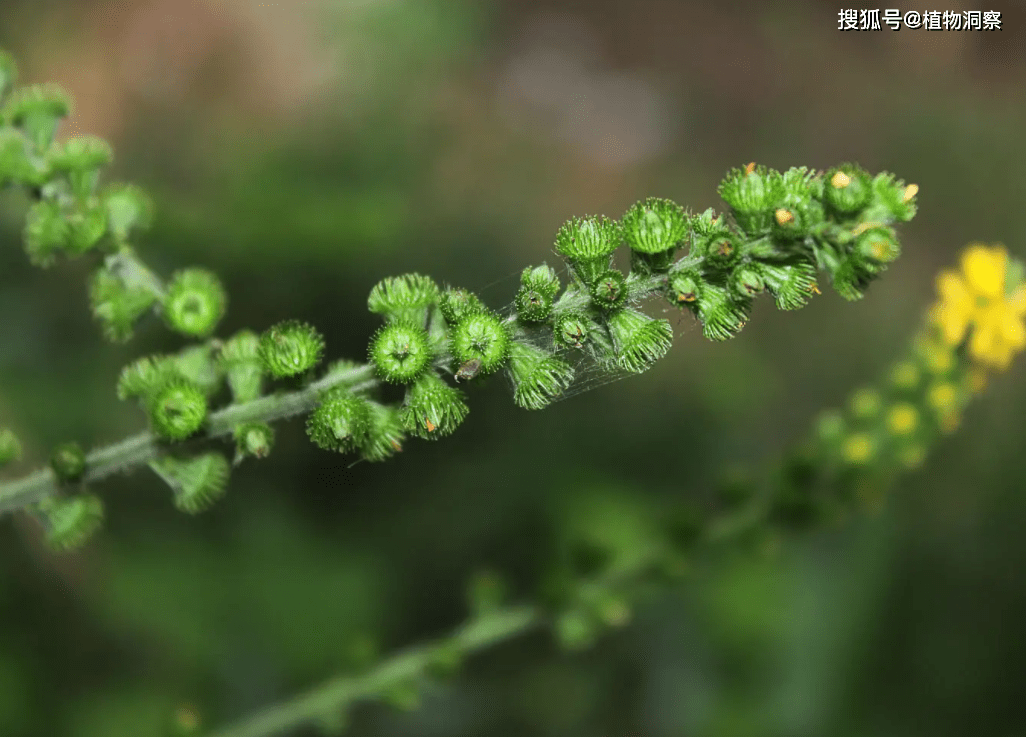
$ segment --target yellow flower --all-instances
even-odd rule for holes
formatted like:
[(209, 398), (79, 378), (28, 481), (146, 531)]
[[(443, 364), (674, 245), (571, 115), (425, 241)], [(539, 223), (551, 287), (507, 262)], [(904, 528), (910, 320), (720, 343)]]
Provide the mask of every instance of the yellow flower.
[(1026, 347), (1026, 325), (1022, 324), (1026, 311), (1026, 285), (1019, 284), (1009, 296), (1005, 292), (1005, 283), (1008, 266), (1008, 254), (1003, 247), (972, 244), (964, 252), (961, 259), (961, 273), (947, 269), (938, 276), (937, 283), (940, 300), (932, 312), (946, 342), (953, 346), (962, 341), (971, 327), (972, 333), (969, 344), (969, 355), (979, 363), (997, 369), (1006, 369), (1014, 354)]

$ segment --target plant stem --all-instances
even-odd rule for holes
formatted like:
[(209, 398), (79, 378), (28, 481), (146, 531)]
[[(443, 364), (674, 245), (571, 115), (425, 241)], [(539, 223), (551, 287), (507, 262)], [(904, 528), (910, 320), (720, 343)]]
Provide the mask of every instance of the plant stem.
[(473, 652), (525, 633), (542, 625), (545, 617), (539, 608), (525, 605), (498, 610), (468, 621), (446, 638), (402, 651), (380, 663), (364, 675), (335, 678), (291, 700), (269, 707), (237, 724), (211, 733), (208, 737), (271, 737), (282, 735), (303, 725), (313, 723), (337, 713), (353, 701), (375, 697), (389, 687), (421, 676), (430, 664), (435, 650), (441, 646), (452, 647), (461, 653)]
[[(241, 404), (233, 404), (210, 414), (205, 432), (188, 442), (192, 443), (230, 435), (237, 424), (248, 422), (270, 422), (306, 413), (316, 406), (319, 394), (326, 389), (346, 385), (354, 392), (365, 391), (377, 385), (377, 380), (373, 378), (373, 367), (368, 364), (329, 373), (324, 377), (297, 391), (266, 396)], [(86, 471), (81, 482), (86, 484), (104, 479), (118, 472), (125, 472), (142, 465), (174, 447), (163, 442), (150, 432), (145, 431), (108, 446), (93, 450), (86, 456)], [(14, 481), (0, 484), (0, 514), (33, 504), (57, 493), (59, 487), (55, 474), (50, 468), (43, 468)]]

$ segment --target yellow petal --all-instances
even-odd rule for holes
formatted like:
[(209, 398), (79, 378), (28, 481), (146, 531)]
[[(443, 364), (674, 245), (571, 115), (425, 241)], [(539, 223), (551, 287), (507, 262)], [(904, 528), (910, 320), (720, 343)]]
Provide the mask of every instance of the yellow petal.
[(961, 263), (964, 275), (971, 289), (978, 294), (994, 299), (1003, 297), (1005, 274), (1007, 262), (1007, 254), (1004, 249), (1000, 247), (990, 248), (981, 244), (973, 244), (966, 249), (962, 256)]
[(969, 351), (973, 358), (983, 363), (990, 363), (997, 345), (999, 344), (997, 332), (992, 324), (975, 325), (969, 345)]
[(949, 345), (956, 345), (964, 338), (969, 322), (969, 316), (966, 311), (957, 309), (947, 304), (940, 304), (934, 307), (933, 316), (934, 321), (941, 329), (944, 340)]
[(937, 277), (936, 284), (938, 292), (943, 302), (958, 306), (964, 305), (969, 306), (973, 303), (972, 295), (969, 290), (967, 285), (958, 273), (951, 270), (943, 270)]

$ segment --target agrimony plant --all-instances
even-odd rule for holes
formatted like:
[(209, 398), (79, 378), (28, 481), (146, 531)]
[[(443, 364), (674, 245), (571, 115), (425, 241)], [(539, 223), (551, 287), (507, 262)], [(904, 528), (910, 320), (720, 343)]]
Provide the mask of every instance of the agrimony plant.
[[(168, 328), (195, 342), (173, 355), (143, 356), (124, 369), (116, 385), (119, 398), (137, 401), (149, 421), (149, 431), (112, 446), (70, 456), (67, 447), (55, 451), (52, 467), (0, 485), (0, 511), (27, 508), (42, 519), (59, 515), (93, 484), (115, 472), (146, 464), (169, 485), (176, 507), (194, 514), (224, 493), (232, 464), (221, 451), (195, 448), (201, 441), (222, 438), (234, 441), (234, 463), (270, 454), (275, 420), (306, 413), (309, 438), (320, 448), (382, 462), (401, 450), (407, 437), (435, 440), (452, 434), (470, 414), (461, 385), (502, 372), (511, 380), (516, 405), (539, 410), (572, 390), (582, 356), (605, 372), (641, 373), (668, 352), (674, 335), (669, 321), (645, 314), (644, 303), (658, 297), (698, 318), (706, 337), (720, 341), (736, 335), (746, 324), (754, 298), (767, 292), (781, 309), (798, 309), (818, 290), (817, 273), (823, 273), (842, 296), (855, 300), (900, 252), (893, 226), (914, 216), (916, 189), (885, 173), (874, 176), (849, 163), (822, 173), (799, 167), (780, 172), (753, 164), (730, 171), (719, 187), (730, 213), (692, 212), (667, 199), (649, 198), (636, 203), (618, 220), (596, 215), (570, 219), (556, 233), (554, 251), (567, 263), (566, 284), (548, 264), (526, 267), (510, 310), (496, 311), (467, 289), (439, 284), (424, 274), (405, 274), (384, 279), (370, 290), (368, 309), (384, 320), (369, 342), (366, 362), (335, 361), (317, 376), (326, 348), (317, 328), (291, 319), (262, 331), (214, 338), (229, 301), (218, 276), (200, 267), (185, 268), (163, 281), (139, 257), (132, 242), (151, 220), (152, 204), (139, 188), (121, 184), (100, 187), (100, 170), (111, 161), (111, 147), (96, 137), (53, 138), (59, 122), (71, 109), (70, 97), (57, 87), (36, 85), (12, 90), (15, 66), (7, 54), (0, 57), (0, 184), (26, 187), (32, 196), (23, 238), (30, 261), (42, 266), (85, 255), (96, 260), (89, 291), (92, 311), (106, 339), (126, 342), (146, 314), (156, 314)], [(382, 403), (372, 391), (379, 383), (405, 387), (402, 402)], [(626, 273), (614, 267), (613, 253), (626, 244), (631, 262)], [(234, 400), (225, 407), (211, 407), (211, 400), (226, 383)], [(291, 392), (265, 393), (278, 379), (300, 384)], [(82, 533), (96, 529), (96, 514), (63, 517), (82, 520)]]
[[(46, 84), (14, 89), (16, 74), (12, 58), (0, 51), (0, 186), (22, 186), (32, 197), (23, 237), (30, 262), (46, 268), (62, 258), (92, 258), (89, 305), (105, 339), (125, 342), (148, 313), (193, 343), (172, 355), (144, 356), (125, 367), (117, 381), (117, 397), (138, 402), (150, 430), (88, 453), (72, 441), (52, 449), (50, 467), (0, 485), (0, 511), (23, 510), (38, 519), (50, 544), (62, 550), (82, 544), (102, 523), (103, 506), (89, 487), (114, 472), (146, 465), (169, 486), (175, 507), (191, 514), (207, 508), (225, 492), (232, 465), (272, 451), (275, 420), (307, 414), (307, 433), (318, 447), (378, 462), (395, 455), (409, 436), (433, 440), (452, 434), (470, 413), (460, 385), (505, 372), (518, 407), (540, 410), (573, 389), (581, 356), (608, 372), (642, 373), (668, 352), (674, 335), (668, 321), (645, 314), (646, 301), (659, 298), (694, 315), (709, 340), (730, 339), (746, 325), (753, 301), (765, 291), (784, 310), (800, 309), (818, 290), (821, 273), (844, 298), (857, 299), (900, 253), (894, 225), (913, 218), (918, 189), (884, 173), (873, 176), (851, 163), (820, 172), (798, 167), (781, 172), (753, 164), (730, 171), (718, 188), (729, 212), (691, 212), (665, 198), (644, 198), (617, 220), (602, 216), (572, 218), (557, 231), (553, 250), (566, 263), (565, 280), (548, 264), (525, 267), (510, 310), (491, 310), (470, 289), (438, 284), (423, 274), (406, 274), (381, 280), (370, 292), (367, 308), (384, 320), (369, 342), (366, 361), (336, 360), (319, 373), (326, 345), (315, 327), (295, 321), (215, 338), (229, 299), (216, 274), (195, 266), (162, 280), (138, 257), (132, 241), (149, 225), (153, 206), (140, 188), (123, 184), (100, 185), (100, 170), (112, 159), (109, 145), (95, 137), (53, 138), (72, 101), (60, 88)], [(960, 271), (945, 271), (938, 279), (940, 297), (909, 351), (883, 382), (857, 391), (846, 409), (823, 414), (811, 435), (763, 473), (724, 479), (705, 508), (675, 506), (649, 527), (629, 565), (610, 566), (605, 551), (591, 549), (596, 565), (560, 572), (531, 605), (508, 605), (496, 575), (479, 576), (469, 587), (470, 619), (452, 635), (385, 660), (360, 676), (342, 677), (212, 735), (216, 737), (264, 737), (307, 724), (338, 730), (351, 703), (371, 697), (410, 709), (424, 680), (452, 672), (469, 653), (532, 629), (547, 626), (567, 649), (587, 646), (604, 628), (623, 625), (644, 585), (683, 575), (691, 558), (704, 550), (829, 521), (878, 499), (894, 475), (920, 464), (937, 438), (956, 429), (962, 409), (985, 385), (988, 371), (1002, 370), (1026, 344), (1024, 269), (1001, 248), (975, 244), (964, 253)], [(21, 444), (10, 430), (0, 428), (0, 468), (20, 458)], [(403, 386), (405, 399), (392, 405), (375, 398), (379, 384)], [(195, 710), (182, 709), (175, 727), (193, 734), (200, 728)], [(200, 446), (218, 438), (234, 444), (233, 462), (221, 451)], [(631, 253), (627, 273), (614, 267), (613, 254), (625, 245)], [(210, 402), (225, 384), (232, 402), (213, 408)], [(287, 381), (292, 390), (267, 393), (276, 381)]]

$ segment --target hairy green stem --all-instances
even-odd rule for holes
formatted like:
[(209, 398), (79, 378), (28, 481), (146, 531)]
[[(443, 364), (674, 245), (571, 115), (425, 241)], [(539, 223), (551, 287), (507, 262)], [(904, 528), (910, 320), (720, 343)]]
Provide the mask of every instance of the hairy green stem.
[[(365, 391), (377, 385), (372, 365), (361, 365), (341, 371), (335, 371), (297, 391), (270, 395), (243, 404), (232, 404), (210, 415), (205, 432), (193, 440), (200, 441), (230, 435), (236, 425), (247, 422), (269, 422), (304, 414), (317, 406), (320, 392), (338, 386), (349, 386), (352, 391)], [(86, 484), (104, 479), (116, 473), (127, 471), (144, 464), (174, 447), (162, 442), (151, 432), (145, 431), (108, 446), (93, 450), (86, 456), (86, 471), (81, 480)], [(14, 481), (0, 484), (0, 513), (11, 511), (40, 501), (57, 493), (59, 486), (53, 470), (46, 467)]]

